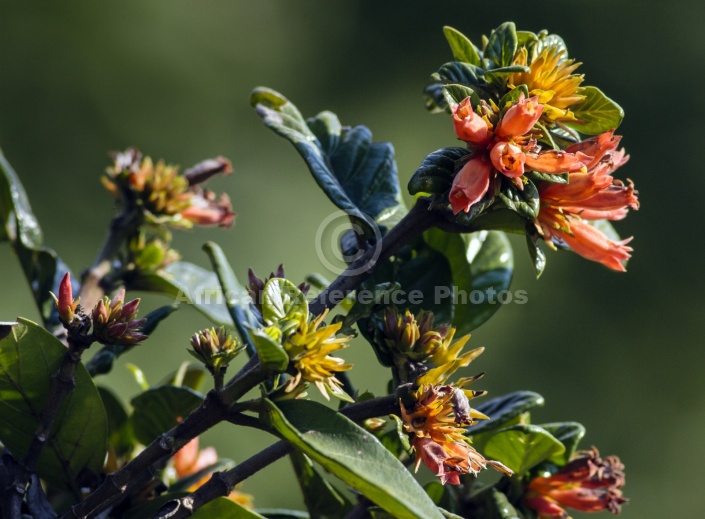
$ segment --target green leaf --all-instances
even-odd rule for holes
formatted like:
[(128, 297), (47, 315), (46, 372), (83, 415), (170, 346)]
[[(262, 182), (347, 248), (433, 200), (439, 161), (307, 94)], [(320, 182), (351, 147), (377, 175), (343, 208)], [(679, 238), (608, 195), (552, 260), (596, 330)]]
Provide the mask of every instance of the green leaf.
[(493, 209), (480, 215), (473, 220), (468, 229), (468, 233), (482, 230), (495, 230), (525, 235), (526, 231), (527, 220), (522, 217), (515, 212), (497, 205)]
[(621, 123), (624, 117), (623, 109), (614, 101), (606, 96), (602, 91), (595, 87), (591, 86), (586, 86), (580, 94), (587, 96), (585, 100), (579, 104), (570, 108), (579, 122), (568, 122), (564, 123), (566, 127), (571, 128), (581, 133), (589, 135), (596, 135), (612, 129), (616, 129)]
[(131, 419), (135, 437), (141, 444), (148, 445), (160, 435), (174, 427), (203, 401), (203, 395), (185, 387), (169, 386), (160, 386), (148, 390), (133, 398), (131, 402), (134, 409)]
[(528, 31), (516, 31), (517, 37), (517, 42), (519, 47), (524, 46), (528, 46), (533, 44), (538, 41), (536, 34)]
[(560, 184), (568, 184), (569, 180), (569, 173), (555, 174), (549, 174), (536, 171), (532, 171), (527, 173), (527, 177), (531, 179), (535, 183), (543, 181)]
[(489, 85), (485, 78), (485, 73), (483, 69), (471, 64), (458, 61), (454, 61), (446, 63), (440, 67), (438, 71), (434, 76), (444, 83), (448, 83), (472, 86), (474, 90), (483, 90)]
[(519, 391), (487, 400), (476, 405), (472, 404), (474, 408), (490, 417), (490, 420), (482, 421), (468, 429), (468, 433), (473, 436), (482, 433), (497, 429), (503, 426), (508, 422), (518, 416), (535, 407), (543, 406), (544, 400), (542, 396), (536, 393), (528, 391)]
[(443, 95), (448, 105), (452, 107), (459, 104), (464, 100), (469, 97), (471, 101), (472, 106), (475, 107), (480, 103), (480, 99), (476, 92), (469, 86), (457, 84), (449, 84), (442, 87)]
[(478, 49), (475, 46), (468, 38), (457, 30), (449, 26), (445, 26), (443, 29), (444, 34), (449, 44), (455, 60), (472, 64), (472, 65), (481, 66), (481, 60)]
[(507, 67), (511, 65), (517, 50), (518, 42), (515, 25), (513, 22), (505, 22), (492, 32), (489, 38), (484, 54), (484, 58), (492, 61), (495, 65), (493, 68)]
[(291, 282), (285, 279), (279, 278), (273, 278), (266, 283), (262, 294), (262, 303), (263, 317), (266, 322), (274, 324), (301, 316), (304, 320), (308, 320), (308, 304), (306, 298), (299, 288)]
[(242, 506), (235, 502), (225, 497), (218, 497), (198, 509), (191, 517), (195, 519), (263, 519), (263, 516)]
[(279, 342), (260, 329), (256, 329), (249, 332), (250, 337), (256, 349), (260, 363), (263, 369), (281, 372), (285, 370), (289, 362), (289, 356)]
[[(25, 456), (39, 424), (39, 419), (45, 405), (52, 375), (60, 368), (67, 351), (60, 341), (40, 326), (30, 321), (20, 318), (9, 334), (0, 341), (0, 440), (19, 460)], [(76, 385), (61, 405), (50, 434), (49, 440), (37, 463), (37, 473), (50, 484), (64, 488), (72, 488), (79, 473), (86, 472), (95, 477), (101, 473), (105, 457), (108, 433), (108, 421), (101, 397), (85, 367), (80, 363), (76, 366), (75, 375)]]
[(98, 390), (106, 412), (108, 427), (108, 441), (117, 456), (122, 456), (130, 452), (134, 446), (134, 440), (130, 426), (127, 413), (120, 399), (109, 389), (104, 387), (98, 386)]
[(165, 386), (170, 385), (190, 388), (197, 392), (202, 392), (205, 381), (209, 379), (209, 373), (202, 365), (186, 361), (182, 363), (178, 369), (168, 375), (161, 381), (156, 386)]
[(501, 306), (503, 302), (509, 302), (513, 296), (507, 292), (511, 282), (513, 271), (513, 257), (511, 245), (504, 233), (496, 231), (482, 231), (470, 234), (457, 234), (445, 232), (438, 229), (432, 229), (424, 233), (424, 238), (431, 247), (444, 255), (450, 264), (453, 280), (453, 293), (445, 296), (454, 301), (453, 324), (457, 329), (458, 335), (469, 333), (490, 318)]
[(329, 483), (320, 473), (309, 458), (299, 451), (295, 451), (289, 455), (303, 495), (304, 501), (312, 519), (321, 519), (343, 517), (352, 509), (352, 504)]
[(484, 445), (483, 454), (489, 458), (499, 460), (512, 470), (519, 477), (523, 476), (526, 472), (540, 463), (564, 452), (565, 448), (562, 443), (541, 427), (527, 424), (520, 424), (495, 432)]
[[(30, 286), (44, 324), (50, 329), (61, 328), (53, 299), (49, 292), (59, 293), (58, 287), (68, 268), (52, 249), (43, 246), (42, 231), (29, 203), (25, 190), (17, 175), (0, 150), (0, 242), (9, 241), (16, 253), (25, 276)], [(78, 282), (74, 279), (74, 294), (79, 291)]]
[(442, 194), (450, 190), (459, 162), (463, 159), (468, 156), (469, 152), (466, 148), (456, 147), (450, 147), (448, 148), (442, 148), (433, 152), (426, 156), (409, 181), (408, 190), (411, 195), (415, 195), (421, 193)]
[(541, 427), (548, 432), (564, 445), (565, 449), (563, 453), (552, 456), (549, 461), (559, 466), (566, 465), (576, 450), (579, 443), (586, 433), (585, 427), (581, 424), (576, 422), (556, 422), (558, 423), (541, 424)]
[(499, 197), (509, 209), (513, 210), (523, 217), (532, 220), (538, 217), (540, 206), (539, 192), (531, 180), (527, 180), (521, 191), (509, 182), (505, 182), (501, 190), (498, 194)]
[(278, 407), (270, 401), (266, 401), (268, 416), (275, 429), (288, 441), (341, 480), (396, 517), (402, 519), (439, 519), (443, 517), (434, 504), (405, 467), (372, 435), (345, 417), (325, 406), (311, 401), (298, 400), (279, 402)]
[(179, 261), (171, 264), (164, 269), (159, 271), (148, 273), (141, 272), (132, 277), (125, 279), (127, 290), (141, 290), (161, 294), (173, 298), (173, 304), (177, 306), (183, 303), (191, 305), (214, 323), (219, 325), (232, 326), (232, 320), (226, 304), (224, 294), (216, 274), (201, 267), (188, 262)]
[(586, 222), (596, 229), (604, 234), (609, 240), (617, 242), (622, 241), (620, 236), (610, 221), (605, 219), (601, 220), (591, 220)]
[(258, 512), (268, 519), (310, 519), (310, 515), (306, 512), (302, 511), (285, 509), (258, 509)]
[(336, 115), (330, 112), (323, 112), (311, 119), (305, 120), (294, 104), (279, 93), (266, 88), (256, 88), (250, 98), (251, 104), (268, 127), (292, 143), (307, 164), (315, 180), (331, 201), (350, 216), (351, 220), (362, 227), (369, 238), (378, 234), (374, 219), (387, 208), (403, 205), (398, 182), (397, 169), (392, 145), (388, 143), (374, 143), (369, 129), (363, 126), (349, 127), (342, 126)]
[(487, 495), (487, 503), (489, 510), (491, 510), (489, 517), (496, 519), (522, 519), (522, 516), (518, 513), (505, 494), (494, 488), (492, 488)]
[(539, 236), (532, 233), (526, 233), (526, 241), (528, 250), (537, 279), (542, 275), (546, 265), (546, 259), (545, 254), (538, 244)]

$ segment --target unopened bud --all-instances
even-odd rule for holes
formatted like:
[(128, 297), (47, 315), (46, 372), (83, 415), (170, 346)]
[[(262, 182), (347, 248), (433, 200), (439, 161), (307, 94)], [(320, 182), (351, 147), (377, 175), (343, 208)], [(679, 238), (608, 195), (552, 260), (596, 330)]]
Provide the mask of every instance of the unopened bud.
[(59, 294), (58, 299), (52, 292), (52, 295), (56, 303), (60, 321), (65, 325), (67, 325), (73, 321), (80, 298), (73, 300), (72, 287), (70, 273), (66, 272), (59, 285)]
[(224, 371), (230, 363), (244, 347), (221, 326), (219, 329), (212, 328), (201, 330), (192, 336), (190, 342), (193, 349), (188, 349), (189, 353), (205, 365), (211, 372), (216, 371)]
[(146, 319), (135, 319), (140, 299), (136, 299), (124, 304), (125, 290), (120, 290), (111, 301), (107, 296), (97, 303), (92, 312), (93, 326), (93, 334), (98, 341), (104, 344), (118, 344), (126, 346), (134, 345), (147, 339), (147, 335), (142, 334), (140, 330)]

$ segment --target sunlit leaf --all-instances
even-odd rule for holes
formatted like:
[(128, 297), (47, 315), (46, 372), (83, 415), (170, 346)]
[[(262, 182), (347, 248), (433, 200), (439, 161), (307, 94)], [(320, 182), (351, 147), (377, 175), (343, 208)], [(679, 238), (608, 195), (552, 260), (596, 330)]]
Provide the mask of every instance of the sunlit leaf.
[(586, 99), (579, 104), (570, 108), (578, 122), (568, 122), (564, 125), (586, 135), (596, 135), (618, 127), (621, 123), (624, 117), (623, 109), (614, 101), (608, 97), (599, 89), (593, 86), (587, 86), (581, 91), (581, 95), (585, 95)]
[(494, 432), (484, 444), (482, 453), (489, 458), (501, 460), (501, 462), (514, 471), (516, 475), (521, 476), (540, 463), (565, 452), (564, 445), (544, 429), (535, 425), (521, 424)]
[(274, 428), (287, 440), (344, 482), (399, 519), (439, 519), (443, 517), (434, 504), (405, 467), (372, 435), (342, 415), (323, 405), (312, 401), (297, 400), (274, 403), (267, 401), (267, 414)]
[(542, 396), (536, 393), (528, 391), (518, 391), (509, 394), (478, 402), (476, 405), (473, 400), (473, 407), (490, 417), (490, 420), (484, 420), (473, 426), (468, 429), (469, 435), (474, 435), (487, 432), (501, 427), (511, 420), (518, 416), (535, 407), (541, 406), (545, 403)]
[(557, 465), (561, 466), (567, 463), (575, 452), (580, 441), (584, 436), (586, 432), (585, 428), (582, 424), (575, 422), (556, 422), (558, 423), (541, 424), (541, 427), (552, 435), (565, 446), (565, 452), (553, 456), (548, 460)]
[(458, 61), (465, 62), (479, 66), (481, 65), (481, 60), (478, 49), (475, 46), (468, 38), (457, 30), (449, 26), (445, 26), (443, 29), (444, 34), (448, 42), (454, 57)]

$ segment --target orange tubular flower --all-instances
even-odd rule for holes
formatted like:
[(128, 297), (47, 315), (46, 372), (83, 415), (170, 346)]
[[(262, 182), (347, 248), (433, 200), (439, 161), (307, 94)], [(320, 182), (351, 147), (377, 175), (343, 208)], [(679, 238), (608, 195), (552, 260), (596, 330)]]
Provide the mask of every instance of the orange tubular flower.
[(526, 505), (537, 511), (541, 519), (560, 518), (569, 517), (564, 507), (587, 512), (596, 512), (607, 510), (615, 514), (620, 512), (621, 505), (628, 501), (623, 497), (621, 489), (625, 482), (624, 467), (617, 456), (608, 456), (604, 460), (599, 457), (599, 452), (594, 447), (589, 451), (584, 451), (556, 473), (547, 477), (536, 477), (529, 483), (525, 497)]
[(598, 229), (588, 224), (589, 220), (619, 220), (625, 217), (629, 208), (638, 209), (639, 205), (637, 194), (631, 181), (626, 185), (612, 177), (611, 173), (629, 160), (622, 150), (616, 151), (620, 138), (611, 131), (572, 146), (568, 150), (577, 153), (588, 153), (592, 158), (588, 164), (590, 170), (586, 173), (570, 173), (568, 184), (543, 183), (539, 188), (541, 208), (535, 224), (539, 232), (550, 246), (555, 248), (555, 243), (564, 243), (579, 255), (618, 271), (625, 271), (624, 263), (630, 258), (631, 247), (626, 246), (631, 238), (614, 242)]
[(505, 474), (512, 475), (512, 471), (499, 462), (485, 459), (481, 454), (471, 447), (469, 438), (464, 435), (465, 429), (458, 425), (471, 425), (478, 419), (487, 419), (485, 415), (471, 408), (463, 391), (448, 385), (443, 386), (423, 385), (417, 391), (418, 400), (412, 408), (407, 410), (403, 404), (400, 406), (405, 429), (412, 434), (411, 444), (416, 453), (416, 471), (422, 462), (440, 479), (442, 484), (449, 483), (456, 485), (460, 484), (459, 476), (471, 473), (475, 475), (488, 465)]
[(503, 117), (493, 126), (489, 119), (496, 119), (498, 108), (484, 103), (479, 108), (485, 115), (481, 117), (472, 106), (470, 98), (464, 100), (452, 111), (456, 135), (474, 150), (473, 157), (458, 171), (452, 185), (449, 198), (453, 212), (457, 214), (461, 211), (469, 212), (470, 208), (487, 193), (492, 178), (500, 173), (513, 180), (518, 189), (523, 189), (523, 183), (520, 179), (527, 169), (550, 174), (585, 170), (585, 163), (593, 159), (582, 150), (570, 151), (542, 150), (532, 135), (533, 128), (542, 116), (544, 106), (540, 104), (538, 96), (527, 98), (522, 94), (516, 103), (506, 110)]

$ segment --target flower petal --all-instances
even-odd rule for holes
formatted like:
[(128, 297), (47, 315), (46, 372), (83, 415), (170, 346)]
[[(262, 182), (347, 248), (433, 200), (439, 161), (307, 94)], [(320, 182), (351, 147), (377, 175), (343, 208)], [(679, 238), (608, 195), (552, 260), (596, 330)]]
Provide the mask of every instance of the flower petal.
[(470, 210), (471, 206), (481, 199), (489, 189), (489, 183), (492, 167), (490, 163), (481, 158), (475, 158), (467, 162), (456, 175), (451, 188), (449, 197), (452, 209), (454, 214), (458, 214), (461, 210), (467, 212)]

